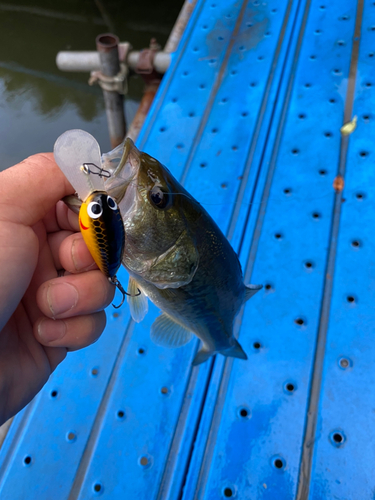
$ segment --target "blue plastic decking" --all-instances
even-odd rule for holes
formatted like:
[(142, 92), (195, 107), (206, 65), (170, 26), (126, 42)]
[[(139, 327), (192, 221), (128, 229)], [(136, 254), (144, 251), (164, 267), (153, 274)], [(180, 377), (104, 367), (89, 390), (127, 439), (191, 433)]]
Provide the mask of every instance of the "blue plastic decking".
[[(371, 0), (284, 0), (256, 1), (200, 0), (197, 6), (136, 145), (163, 162), (214, 217), (240, 256), (247, 282), (265, 285), (237, 317), (236, 330), (249, 357), (248, 362), (219, 356), (196, 368), (190, 367), (199, 342), (195, 341), (182, 348), (171, 351), (151, 344), (149, 330), (158, 312), (154, 306), (141, 324), (134, 324), (125, 305), (118, 313), (108, 308), (108, 327), (100, 340), (88, 349), (70, 354), (36, 398), (15, 419), (0, 453), (0, 500), (130, 499), (212, 500), (225, 498), (275, 500), (374, 500), (375, 488), (375, 150), (375, 3)], [(339, 128), (356, 114), (358, 126), (350, 136), (342, 137)], [(334, 189), (334, 179), (342, 175), (345, 189)], [(124, 270), (120, 281), (127, 282)]]

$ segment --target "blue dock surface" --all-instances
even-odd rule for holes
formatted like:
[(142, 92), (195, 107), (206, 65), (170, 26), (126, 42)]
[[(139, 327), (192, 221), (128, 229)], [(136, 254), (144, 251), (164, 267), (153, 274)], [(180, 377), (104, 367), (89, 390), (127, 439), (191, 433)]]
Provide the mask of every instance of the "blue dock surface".
[[(195, 368), (191, 364), (199, 344), (197, 340), (171, 351), (151, 343), (150, 326), (159, 313), (153, 305), (141, 324), (133, 323), (127, 305), (116, 311), (108, 307), (108, 325), (99, 342), (86, 349), (69, 354), (34, 400), (16, 416), (0, 452), (0, 500), (64, 500), (100, 498), (114, 500), (212, 500), (225, 498), (275, 500), (374, 500), (375, 488), (375, 243), (374, 230), (375, 208), (375, 3), (371, 0), (237, 0), (199, 0), (136, 145), (165, 164), (215, 219), (239, 255), (247, 283), (262, 283), (265, 287), (248, 302), (236, 319), (235, 331), (249, 359), (245, 361), (218, 356)], [(350, 135), (342, 135), (339, 128), (357, 116), (357, 126)], [(126, 272), (122, 269), (119, 279), (126, 284)]]

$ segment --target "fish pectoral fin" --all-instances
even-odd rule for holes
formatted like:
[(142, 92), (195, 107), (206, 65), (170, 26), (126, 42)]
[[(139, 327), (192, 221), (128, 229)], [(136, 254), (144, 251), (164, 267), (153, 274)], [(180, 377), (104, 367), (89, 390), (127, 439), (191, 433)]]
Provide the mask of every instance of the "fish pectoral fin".
[(248, 301), (251, 297), (253, 297), (262, 287), (263, 289), (263, 285), (251, 285), (251, 284), (246, 286), (245, 297), (244, 302)]
[(200, 364), (208, 360), (211, 356), (215, 354), (215, 351), (209, 350), (208, 350), (203, 347), (203, 348), (200, 349), (194, 358), (192, 365), (195, 366)]
[[(129, 307), (131, 315), (134, 321), (138, 323), (142, 321), (147, 313), (148, 309), (148, 301), (147, 297), (144, 293), (140, 288), (137, 282), (130, 276), (128, 284), (128, 291), (127, 300)], [(142, 294), (137, 295), (139, 292), (140, 289)]]
[(155, 344), (163, 347), (174, 348), (182, 346), (188, 343), (192, 339), (193, 335), (188, 329), (177, 323), (170, 317), (164, 313), (155, 320), (151, 327), (151, 339)]
[(248, 358), (245, 352), (238, 341), (234, 338), (231, 339), (232, 346), (228, 349), (219, 352), (221, 354), (227, 357), (233, 357), (241, 359), (247, 360)]

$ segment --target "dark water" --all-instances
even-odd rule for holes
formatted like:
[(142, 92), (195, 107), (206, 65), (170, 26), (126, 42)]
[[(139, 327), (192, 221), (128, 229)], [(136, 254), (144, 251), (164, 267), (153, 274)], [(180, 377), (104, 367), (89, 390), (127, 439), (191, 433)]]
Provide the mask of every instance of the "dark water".
[[(51, 151), (56, 138), (67, 129), (81, 128), (93, 134), (99, 142), (103, 151), (110, 149), (104, 106), (100, 88), (87, 86), (88, 73), (68, 73), (59, 71), (55, 63), (56, 53), (61, 50), (95, 50), (95, 38), (98, 34), (111, 31), (118, 35), (121, 41), (129, 41), (135, 50), (147, 47), (151, 37), (155, 37), (163, 47), (181, 8), (183, 0), (165, 0), (161, 1), (139, 0), (131, 2), (127, 0), (59, 0), (41, 0), (37, 1), (9, 0), (9, 2), (0, 2), (0, 170), (8, 167), (37, 152)], [(131, 78), (129, 82), (129, 93), (126, 99), (125, 110), (129, 122), (142, 95), (143, 84), (139, 78)]]

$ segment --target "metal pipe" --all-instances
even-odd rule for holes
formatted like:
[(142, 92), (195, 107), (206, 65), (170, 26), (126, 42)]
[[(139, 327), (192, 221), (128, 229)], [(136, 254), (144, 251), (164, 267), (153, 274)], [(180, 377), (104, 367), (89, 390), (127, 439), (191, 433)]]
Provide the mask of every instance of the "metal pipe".
[[(111, 144), (113, 148), (119, 145), (125, 137), (126, 130), (123, 100), (123, 96), (117, 92), (102, 89), (105, 103), (109, 132)], [(118, 47), (119, 41), (118, 37), (112, 34), (103, 34), (96, 37), (96, 46), (100, 56), (100, 69), (102, 74), (108, 77), (115, 77), (120, 71), (120, 67), (118, 51)]]
[[(61, 71), (82, 72), (88, 72), (100, 70), (100, 56), (98, 52), (94, 51), (62, 51), (57, 54), (56, 61), (57, 66)], [(153, 63), (155, 71), (164, 74), (169, 67), (171, 60), (170, 54), (159, 50), (155, 55)], [(138, 64), (140, 53), (140, 51), (131, 51), (124, 62), (132, 69), (135, 70)], [(121, 56), (120, 61), (122, 62)]]
[(171, 53), (176, 51), (187, 24), (195, 7), (197, 0), (186, 0), (181, 10), (164, 48), (164, 52)]
[(145, 84), (144, 93), (141, 101), (138, 107), (137, 111), (129, 128), (127, 132), (127, 137), (129, 137), (135, 142), (139, 134), (152, 103), (159, 86), (160, 81), (149, 84)]

